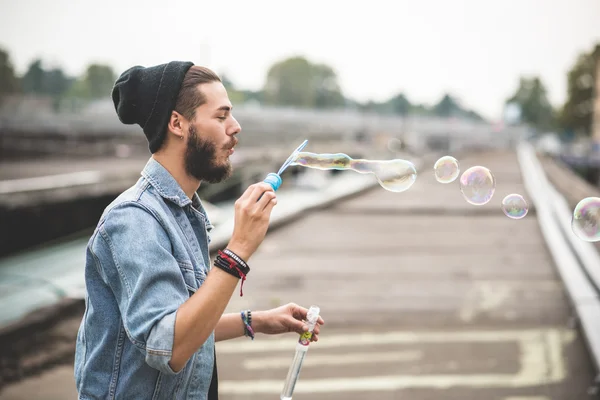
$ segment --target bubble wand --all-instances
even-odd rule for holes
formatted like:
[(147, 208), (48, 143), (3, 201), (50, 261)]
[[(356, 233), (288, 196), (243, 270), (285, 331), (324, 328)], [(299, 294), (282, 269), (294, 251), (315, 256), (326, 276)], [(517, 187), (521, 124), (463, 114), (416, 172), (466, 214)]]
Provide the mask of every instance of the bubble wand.
[(320, 308), (316, 306), (311, 306), (307, 314), (307, 318), (308, 330), (301, 335), (296, 346), (296, 351), (291, 365), (289, 369), (283, 389), (280, 398), (282, 400), (291, 400), (302, 365), (310, 344), (314, 329), (319, 318)]
[(292, 153), (283, 164), (277, 173), (269, 173), (264, 180), (264, 182), (268, 183), (276, 192), (282, 183), (281, 174), (292, 162), (299, 152), (305, 147), (309, 140), (303, 140), (305, 141), (299, 145)]

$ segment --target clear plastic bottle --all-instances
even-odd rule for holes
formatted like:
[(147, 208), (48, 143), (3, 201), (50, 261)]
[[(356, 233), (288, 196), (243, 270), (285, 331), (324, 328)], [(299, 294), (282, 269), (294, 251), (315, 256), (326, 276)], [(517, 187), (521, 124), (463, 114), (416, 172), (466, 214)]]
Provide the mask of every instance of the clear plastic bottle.
[(302, 365), (310, 344), (314, 329), (319, 318), (320, 308), (316, 306), (311, 306), (307, 314), (307, 319), (308, 331), (301, 335), (296, 346), (296, 351), (291, 365), (289, 369), (283, 389), (280, 398), (282, 400), (291, 400)]

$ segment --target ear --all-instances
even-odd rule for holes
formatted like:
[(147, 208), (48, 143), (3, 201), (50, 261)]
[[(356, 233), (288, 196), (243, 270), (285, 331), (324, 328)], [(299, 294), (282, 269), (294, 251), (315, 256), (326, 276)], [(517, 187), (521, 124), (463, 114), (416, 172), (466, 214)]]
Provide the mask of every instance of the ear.
[(186, 121), (184, 117), (176, 111), (172, 111), (169, 121), (168, 126), (168, 132), (177, 136), (176, 139), (180, 139), (184, 137), (184, 133), (186, 130)]

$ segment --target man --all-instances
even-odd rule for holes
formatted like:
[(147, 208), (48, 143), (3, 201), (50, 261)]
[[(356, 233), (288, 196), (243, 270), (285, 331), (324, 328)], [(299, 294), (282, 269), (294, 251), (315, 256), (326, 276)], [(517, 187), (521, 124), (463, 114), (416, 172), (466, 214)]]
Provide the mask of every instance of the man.
[[(214, 342), (247, 335), (253, 339), (255, 332), (270, 334), (305, 331), (306, 309), (293, 304), (262, 312), (246, 310), (239, 313), (223, 314), (238, 282), (245, 279), (250, 270), (247, 263), (264, 238), (276, 199), (273, 189), (263, 182), (251, 185), (235, 203), (234, 230), (227, 248), (220, 252), (211, 269), (208, 248), (210, 223), (196, 192), (202, 181), (217, 182), (227, 178), (231, 172), (229, 157), (233, 152), (241, 129), (234, 117), (227, 93), (218, 76), (211, 71), (188, 62), (172, 62), (147, 68), (136, 66), (125, 71), (116, 81), (112, 95), (118, 117), (124, 124), (139, 124), (147, 138), (152, 155), (135, 185), (123, 193), (106, 208), (87, 246), (85, 274), (87, 291), (85, 312), (78, 332), (75, 361), (75, 377), (80, 399), (217, 399), (217, 381)], [(312, 340), (317, 340), (318, 326)]]

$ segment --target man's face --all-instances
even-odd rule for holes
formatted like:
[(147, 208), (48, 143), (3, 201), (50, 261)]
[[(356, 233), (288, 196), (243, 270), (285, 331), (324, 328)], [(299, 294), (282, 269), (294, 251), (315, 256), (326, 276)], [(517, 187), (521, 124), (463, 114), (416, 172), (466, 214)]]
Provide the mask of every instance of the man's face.
[(233, 152), (233, 148), (239, 140), (234, 136), (242, 130), (240, 126), (231, 113), (232, 107), (225, 88), (219, 81), (206, 84), (201, 84), (200, 89), (206, 97), (206, 103), (196, 109), (194, 121), (190, 121), (185, 159), (186, 172), (197, 179), (211, 183), (217, 183), (229, 177), (232, 171), (232, 167), (229, 158)]

